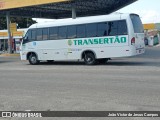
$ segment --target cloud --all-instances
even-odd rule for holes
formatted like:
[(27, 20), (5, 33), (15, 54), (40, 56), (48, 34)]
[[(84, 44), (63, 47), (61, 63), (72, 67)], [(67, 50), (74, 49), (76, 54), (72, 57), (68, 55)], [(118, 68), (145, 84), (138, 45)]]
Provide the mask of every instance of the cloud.
[(160, 23), (160, 12), (157, 11), (152, 9), (144, 9), (136, 10), (135, 8), (133, 9), (129, 9), (127, 6), (126, 8), (119, 10), (116, 12), (125, 13), (135, 13), (139, 15), (140, 15), (141, 19), (143, 23)]
[(160, 13), (154, 10), (136, 10), (135, 13), (139, 14), (141, 18), (143, 23), (159, 23), (160, 21)]

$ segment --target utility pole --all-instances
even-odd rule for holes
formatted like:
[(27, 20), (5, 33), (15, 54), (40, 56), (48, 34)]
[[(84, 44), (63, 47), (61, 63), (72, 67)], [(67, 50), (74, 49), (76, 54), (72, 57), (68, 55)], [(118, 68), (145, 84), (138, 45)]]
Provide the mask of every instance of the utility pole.
[(10, 26), (10, 12), (8, 12), (10, 11), (6, 12), (7, 25), (8, 35), (8, 53), (10, 53), (11, 55), (12, 51), (12, 41), (10, 40), (12, 40)]
[(76, 8), (74, 4), (72, 7), (72, 19), (76, 19)]

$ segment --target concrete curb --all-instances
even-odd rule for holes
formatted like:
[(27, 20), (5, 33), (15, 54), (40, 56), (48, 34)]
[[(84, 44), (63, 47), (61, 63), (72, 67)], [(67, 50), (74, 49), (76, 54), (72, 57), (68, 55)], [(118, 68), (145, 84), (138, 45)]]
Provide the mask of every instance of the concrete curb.
[(154, 47), (160, 47), (160, 44), (159, 44)]
[(149, 47), (160, 47), (160, 44), (156, 45), (152, 45), (154, 46), (148, 45), (146, 46)]
[(20, 54), (11, 54), (5, 53), (7, 54), (0, 54), (0, 56), (6, 57), (15, 56), (20, 56)]

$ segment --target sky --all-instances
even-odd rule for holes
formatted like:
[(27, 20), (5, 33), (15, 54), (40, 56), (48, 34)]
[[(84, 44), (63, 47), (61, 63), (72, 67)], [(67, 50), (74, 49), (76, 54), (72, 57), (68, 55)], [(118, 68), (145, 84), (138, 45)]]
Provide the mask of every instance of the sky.
[(128, 5), (128, 6), (117, 11), (117, 12), (124, 13), (134, 13), (139, 14), (143, 23), (160, 23), (160, 0), (138, 0), (138, 1), (130, 5)]
[[(132, 4), (125, 7), (115, 12), (126, 13), (135, 13), (140, 15), (141, 19), (144, 24), (147, 23), (160, 23), (160, 0), (138, 0), (137, 2), (133, 3)], [(37, 22), (41, 22), (52, 21), (54, 20), (46, 19), (33, 19), (36, 20)]]

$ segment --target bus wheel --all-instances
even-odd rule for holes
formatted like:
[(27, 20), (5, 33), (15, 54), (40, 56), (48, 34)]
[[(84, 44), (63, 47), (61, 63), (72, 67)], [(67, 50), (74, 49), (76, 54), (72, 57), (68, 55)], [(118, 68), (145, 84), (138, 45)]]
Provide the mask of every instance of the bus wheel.
[(93, 53), (89, 53), (89, 52), (85, 54), (84, 61), (86, 65), (92, 65), (96, 64), (96, 59), (94, 54)]
[(37, 65), (39, 62), (39, 60), (38, 60), (36, 55), (35, 54), (31, 54), (29, 57), (29, 63), (32, 65)]
[(109, 59), (108, 58), (104, 58), (102, 59), (98, 59), (98, 63), (101, 64), (106, 64), (107, 63)]

